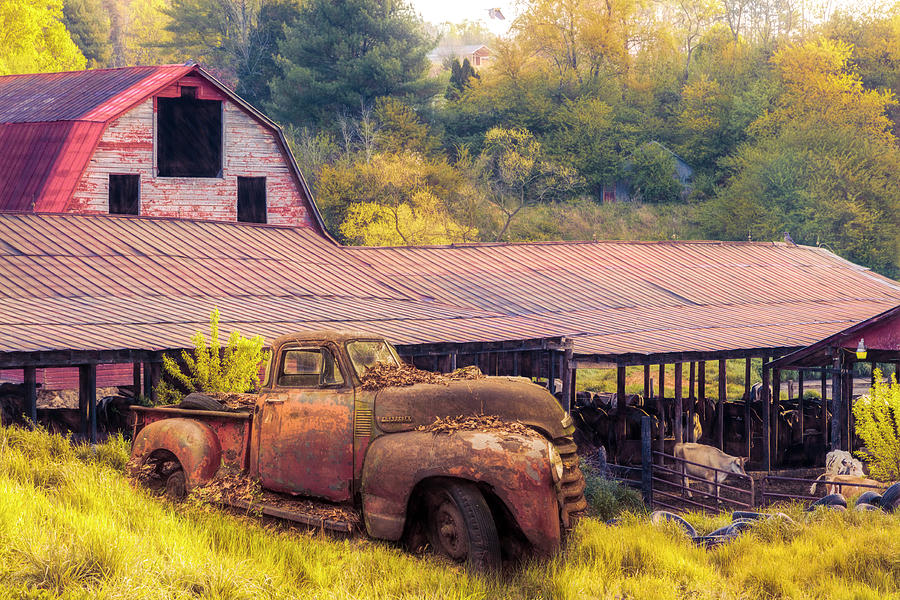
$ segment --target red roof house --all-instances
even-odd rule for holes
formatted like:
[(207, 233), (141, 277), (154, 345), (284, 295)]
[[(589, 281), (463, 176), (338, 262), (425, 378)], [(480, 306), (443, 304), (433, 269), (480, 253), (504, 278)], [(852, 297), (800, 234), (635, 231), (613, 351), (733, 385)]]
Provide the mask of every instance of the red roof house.
[(311, 227), (325, 232), (309, 191), (279, 127), (195, 64), (187, 64), (0, 76), (0, 211), (135, 215), (265, 223)]

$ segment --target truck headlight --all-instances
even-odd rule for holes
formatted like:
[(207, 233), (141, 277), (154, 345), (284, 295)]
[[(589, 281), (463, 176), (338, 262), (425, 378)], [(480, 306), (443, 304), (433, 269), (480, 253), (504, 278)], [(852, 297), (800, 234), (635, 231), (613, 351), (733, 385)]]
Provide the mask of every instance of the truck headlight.
[(551, 469), (551, 473), (555, 482), (561, 481), (564, 471), (563, 461), (561, 455), (552, 443), (548, 442), (548, 452)]

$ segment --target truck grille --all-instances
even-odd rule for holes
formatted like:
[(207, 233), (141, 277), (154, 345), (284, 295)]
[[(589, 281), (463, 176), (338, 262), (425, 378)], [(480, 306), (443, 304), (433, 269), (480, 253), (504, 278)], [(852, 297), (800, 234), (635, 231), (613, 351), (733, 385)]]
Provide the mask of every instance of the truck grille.
[(587, 502), (584, 496), (585, 481), (579, 466), (579, 460), (577, 454), (577, 448), (572, 438), (566, 437), (553, 440), (554, 445), (562, 457), (564, 468), (561, 486), (561, 515), (564, 526), (570, 527), (572, 523), (572, 516), (576, 513), (583, 511), (587, 508)]

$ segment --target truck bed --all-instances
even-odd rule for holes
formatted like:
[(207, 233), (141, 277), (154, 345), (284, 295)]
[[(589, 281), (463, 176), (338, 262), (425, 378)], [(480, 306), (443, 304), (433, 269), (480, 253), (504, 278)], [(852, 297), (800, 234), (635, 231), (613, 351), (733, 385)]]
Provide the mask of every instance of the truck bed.
[(186, 409), (171, 407), (151, 407), (133, 406), (135, 420), (132, 439), (136, 439), (138, 433), (149, 424), (163, 419), (184, 418), (202, 422), (212, 428), (222, 445), (223, 467), (229, 472), (246, 472), (249, 468), (249, 448), (251, 431), (252, 413), (248, 410), (229, 412)]

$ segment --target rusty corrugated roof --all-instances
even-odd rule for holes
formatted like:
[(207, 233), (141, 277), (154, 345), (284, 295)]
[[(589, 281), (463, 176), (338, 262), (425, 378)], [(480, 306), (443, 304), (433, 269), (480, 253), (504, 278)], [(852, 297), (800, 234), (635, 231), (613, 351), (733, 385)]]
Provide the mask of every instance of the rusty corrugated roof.
[(350, 248), (337, 246), (310, 230), (273, 226), (117, 216), (40, 215), (0, 213), (0, 351), (158, 349), (183, 346), (195, 330), (204, 328), (213, 305), (221, 308), (223, 327), (272, 338), (289, 331), (331, 328), (376, 330), (398, 344), (493, 341), (563, 336), (573, 339), (576, 354), (605, 356), (801, 347), (900, 303), (900, 285), (821, 249), (775, 243), (674, 242), (643, 243), (615, 242), (492, 244), (418, 248)]

